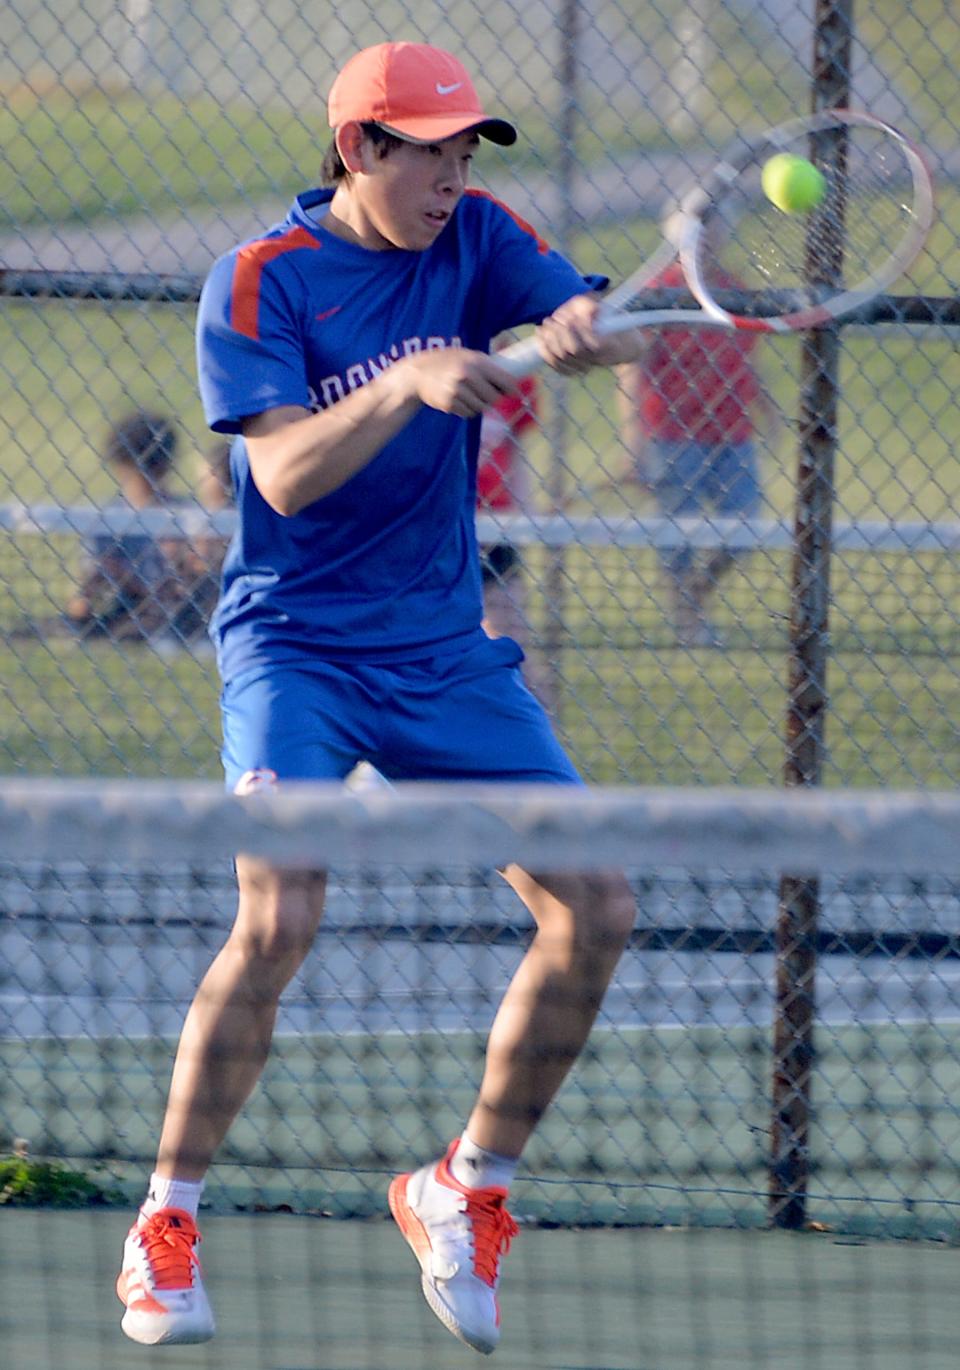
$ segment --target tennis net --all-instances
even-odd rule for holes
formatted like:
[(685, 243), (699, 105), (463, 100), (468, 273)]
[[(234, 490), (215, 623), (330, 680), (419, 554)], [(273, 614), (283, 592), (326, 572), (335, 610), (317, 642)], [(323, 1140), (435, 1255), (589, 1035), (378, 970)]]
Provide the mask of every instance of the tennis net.
[[(334, 787), (302, 786), (240, 801), (207, 784), (11, 781), (0, 783), (0, 1152), (24, 1162), (56, 1162), (133, 1206), (150, 1171), (176, 1037), (190, 998), (234, 916), (233, 852), (244, 850), (293, 867), (330, 866), (329, 908), (313, 954), (285, 997), (268, 1070), (210, 1172), (204, 1201), (259, 1292), (248, 1346), (226, 1343), (230, 1364), (329, 1366), (457, 1364), (460, 1351), (424, 1321), (407, 1324), (396, 1347), (381, 1300), (410, 1282), (401, 1242), (380, 1225), (389, 1177), (439, 1154), (462, 1127), (477, 1088), (489, 1022), (532, 931), (524, 910), (493, 868), (514, 860), (536, 870), (624, 868), (638, 897), (638, 920), (586, 1051), (530, 1145), (511, 1202), (523, 1226), (512, 1365), (597, 1367), (752, 1364), (830, 1365), (945, 1364), (960, 1328), (942, 1254), (960, 1239), (960, 1025), (960, 797), (946, 793), (407, 787), (354, 796)], [(291, 1261), (303, 1296), (349, 1285), (359, 1304), (337, 1347), (298, 1361), (280, 1313), (263, 1305)], [(43, 1252), (44, 1224), (68, 1219), (33, 1210), (0, 1219), (0, 1268), (11, 1288), (30, 1271), (49, 1286), (60, 1268)], [(67, 1238), (102, 1249), (101, 1288), (126, 1214), (72, 1214)], [(48, 1288), (34, 1333), (11, 1321), (16, 1370), (41, 1363), (39, 1335), (57, 1345), (58, 1305)], [(127, 1365), (104, 1293), (87, 1365)], [(318, 1216), (367, 1221), (311, 1228)]]

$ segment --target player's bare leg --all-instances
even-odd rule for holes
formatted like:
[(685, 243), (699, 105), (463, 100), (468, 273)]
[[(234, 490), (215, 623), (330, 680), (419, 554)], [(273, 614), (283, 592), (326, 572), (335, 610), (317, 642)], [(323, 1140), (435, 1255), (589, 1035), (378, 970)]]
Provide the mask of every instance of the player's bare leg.
[[(393, 1180), (389, 1201), (397, 1222), (421, 1264), (423, 1293), (433, 1311), (454, 1335), (481, 1352), (490, 1353), (499, 1341), (498, 1289), (500, 1260), (518, 1229), (506, 1209), (507, 1185), (477, 1178), (469, 1183), (457, 1172), (481, 1162), (484, 1171), (512, 1173), (513, 1164), (582, 1049), (635, 919), (634, 901), (624, 878), (612, 875), (535, 877), (514, 866), (504, 873), (535, 917), (537, 932), (502, 1001), (489, 1038), (486, 1065), (479, 1095), (462, 1140), (453, 1143), (442, 1160)], [(473, 1156), (469, 1166), (458, 1152), (461, 1141)]]
[(513, 865), (503, 873), (529, 909), (537, 925), (536, 933), (504, 996), (490, 1032), (483, 1081), (466, 1130), (477, 1145), (500, 1155), (518, 1156), (583, 1048), (635, 920), (635, 902), (625, 878), (611, 874), (534, 876)]
[(323, 912), (326, 878), (323, 873), (278, 872), (264, 863), (242, 857), (237, 860), (239, 902), (237, 918), (228, 939), (202, 981), (182, 1029), (158, 1156), (157, 1173), (201, 1179), (226, 1133), (257, 1082), (269, 1053), (280, 995), (309, 952)]
[(195, 1221), (200, 1183), (222, 1139), (259, 1078), (269, 1051), (280, 995), (310, 949), (323, 909), (326, 878), (322, 873), (280, 873), (261, 862), (238, 857), (239, 907), (233, 930), (200, 985), (182, 1030), (152, 1186), (165, 1185), (171, 1193), (193, 1194), (193, 1205), (174, 1204), (153, 1195), (127, 1236), (117, 1291), (126, 1308), (121, 1327), (131, 1339), (146, 1344), (202, 1342), (214, 1334), (214, 1321), (203, 1286), (196, 1250), (200, 1240)]

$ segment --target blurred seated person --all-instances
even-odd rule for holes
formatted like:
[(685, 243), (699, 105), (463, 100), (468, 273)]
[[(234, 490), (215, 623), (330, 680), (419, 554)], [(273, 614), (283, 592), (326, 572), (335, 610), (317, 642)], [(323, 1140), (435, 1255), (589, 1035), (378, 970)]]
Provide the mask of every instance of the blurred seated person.
[[(209, 621), (220, 595), (221, 568), (229, 540), (227, 536), (212, 530), (181, 546), (181, 574), (184, 587), (188, 592), (176, 619), (176, 631), (188, 641), (200, 635), (205, 637)], [(230, 464), (231, 440), (224, 440), (216, 443), (200, 456), (197, 480), (197, 500), (210, 514), (233, 508), (233, 491)]]
[(230, 458), (232, 443), (230, 439), (225, 439), (214, 444), (209, 450), (202, 454), (199, 465), (197, 488), (199, 502), (207, 510), (216, 511), (233, 507), (233, 489), (230, 465)]
[[(164, 601), (170, 571), (159, 539), (144, 530), (120, 534), (96, 533), (86, 544), (86, 564), (76, 591), (67, 604), (66, 614), (68, 621), (86, 636), (107, 636), (120, 639), (142, 638), (168, 626), (169, 614)], [(144, 410), (127, 416), (110, 428), (103, 458), (117, 482), (122, 503), (137, 511), (166, 506), (174, 500), (166, 487), (174, 468), (178, 447), (178, 434), (170, 419)]]
[[(101, 636), (118, 641), (145, 640), (188, 641), (200, 632), (204, 622), (198, 589), (203, 591), (209, 571), (204, 554), (184, 536), (156, 535), (146, 529), (117, 534), (105, 531), (88, 539), (85, 564), (78, 587), (67, 604), (65, 616), (69, 625), (84, 637)], [(188, 510), (194, 503), (188, 496), (174, 494), (169, 487), (178, 455), (179, 437), (173, 421), (156, 412), (138, 411), (117, 422), (108, 433), (103, 457), (119, 487), (120, 506), (143, 511), (151, 509)]]

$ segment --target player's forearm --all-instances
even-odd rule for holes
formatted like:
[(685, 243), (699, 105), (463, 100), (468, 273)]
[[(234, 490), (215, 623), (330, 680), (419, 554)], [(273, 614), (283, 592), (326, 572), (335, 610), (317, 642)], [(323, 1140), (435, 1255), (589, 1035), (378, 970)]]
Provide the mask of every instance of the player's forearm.
[(249, 421), (244, 428), (251, 471), (261, 495), (280, 515), (291, 516), (341, 487), (368, 464), (413, 417), (422, 404), (414, 388), (391, 374), (397, 367), (320, 413), (309, 414), (301, 410), (275, 410)]

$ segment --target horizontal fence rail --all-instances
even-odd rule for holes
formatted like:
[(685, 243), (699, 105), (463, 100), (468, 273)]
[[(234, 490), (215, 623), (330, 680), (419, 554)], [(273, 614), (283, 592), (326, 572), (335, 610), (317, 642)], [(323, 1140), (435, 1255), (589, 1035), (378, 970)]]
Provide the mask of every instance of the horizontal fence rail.
[[(0, 296), (29, 299), (68, 299), (102, 302), (196, 303), (199, 299), (205, 274), (154, 275), (150, 273), (70, 272), (0, 269)], [(834, 329), (853, 325), (900, 324), (939, 325), (949, 327), (960, 325), (960, 296), (906, 295), (885, 294), (873, 298), (825, 326)], [(748, 316), (768, 314), (773, 301), (783, 310), (809, 302), (810, 295), (769, 292), (753, 296), (737, 290), (717, 290), (714, 297), (722, 307)], [(639, 290), (633, 298), (633, 308), (647, 310), (698, 309), (698, 300), (687, 290), (666, 287)], [(703, 326), (713, 326), (707, 318)]]
[[(480, 543), (493, 543), (502, 538), (523, 547), (603, 546), (622, 547), (728, 549), (732, 551), (787, 550), (793, 546), (794, 530), (786, 523), (767, 519), (701, 518), (668, 518), (657, 516), (502, 513), (477, 515), (477, 536)], [(197, 506), (179, 509), (0, 504), (0, 532), (39, 536), (71, 534), (83, 538), (103, 536), (120, 538), (132, 534), (186, 540), (202, 536), (229, 537), (236, 526), (236, 515), (230, 510), (209, 511)], [(960, 551), (960, 522), (899, 521), (892, 523), (869, 520), (837, 523), (832, 530), (835, 550), (913, 553), (952, 553)]]

